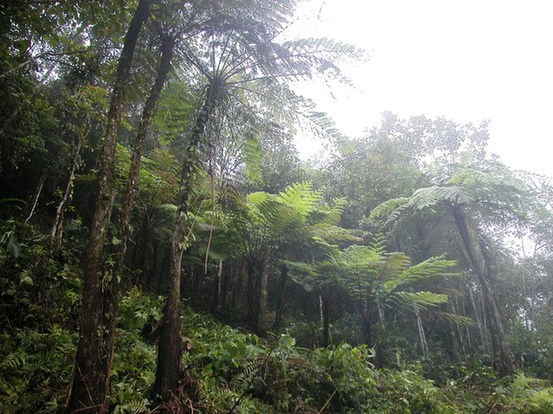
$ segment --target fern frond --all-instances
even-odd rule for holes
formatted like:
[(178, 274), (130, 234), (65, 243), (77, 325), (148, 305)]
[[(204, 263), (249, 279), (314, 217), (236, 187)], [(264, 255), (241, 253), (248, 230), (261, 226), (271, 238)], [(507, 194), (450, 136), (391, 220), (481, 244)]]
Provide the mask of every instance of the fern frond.
[(407, 204), (410, 199), (406, 197), (397, 198), (388, 200), (380, 204), (374, 208), (371, 212), (369, 216), (369, 221), (374, 221), (381, 218), (385, 218), (389, 221), (397, 221), (397, 218), (392, 218), (392, 214), (401, 207)]
[(262, 162), (263, 156), (261, 144), (259, 140), (252, 136), (247, 138), (243, 148), (244, 157), (244, 161), (246, 166), (245, 173), (248, 180), (253, 183), (260, 183), (262, 180)]
[(402, 292), (396, 292), (392, 295), (397, 298), (404, 304), (413, 306), (422, 309), (432, 306), (435, 306), (447, 302), (448, 296), (444, 294), (439, 294), (431, 292), (426, 291), (410, 292), (400, 291)]
[(448, 260), (434, 257), (415, 265), (408, 267), (391, 280), (387, 280), (384, 284), (385, 290), (391, 292), (402, 286), (412, 283), (416, 281), (433, 277), (442, 277), (456, 274), (450, 271), (456, 266), (456, 261)]
[(25, 366), (27, 359), (27, 355), (24, 353), (12, 353), (7, 355), (0, 364), (0, 368), (3, 369), (9, 368), (10, 369), (19, 369)]
[(115, 413), (140, 414), (149, 412), (148, 405), (151, 403), (146, 399), (141, 400), (134, 400), (126, 402), (122, 404), (117, 405), (114, 410)]
[(282, 203), (291, 207), (297, 211), (300, 215), (305, 218), (313, 211), (316, 204), (320, 202), (322, 198), (322, 194), (317, 191), (313, 191), (311, 182), (304, 182), (302, 183), (296, 183), (288, 187), (277, 196), (277, 200), (281, 201)]
[(311, 230), (314, 236), (320, 240), (324, 240), (328, 243), (357, 242), (361, 242), (361, 239), (353, 234), (350, 230), (337, 226), (324, 224), (319, 224), (313, 226)]
[(459, 325), (464, 326), (471, 327), (476, 325), (473, 319), (469, 317), (457, 314), (446, 312), (438, 311), (440, 312), (436, 312), (437, 315), (449, 321)]

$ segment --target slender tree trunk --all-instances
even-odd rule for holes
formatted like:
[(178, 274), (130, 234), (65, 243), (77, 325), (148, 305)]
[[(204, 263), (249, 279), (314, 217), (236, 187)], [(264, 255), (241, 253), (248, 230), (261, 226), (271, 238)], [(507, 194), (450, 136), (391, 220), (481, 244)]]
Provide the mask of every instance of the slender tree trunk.
[(370, 348), (374, 347), (376, 345), (377, 339), (375, 335), (375, 328), (379, 320), (379, 314), (378, 307), (375, 300), (373, 295), (370, 294), (362, 301), (360, 309), (361, 323), (361, 331), (363, 335), (363, 339), (366, 345)]
[(363, 300), (361, 307), (361, 317), (362, 329), (363, 338), (365, 343), (369, 348), (375, 346), (375, 340), (374, 336), (373, 327), (377, 319), (376, 310), (374, 306), (369, 302), (372, 302), (371, 299)]
[(384, 311), (379, 302), (375, 301), (374, 302), (375, 309), (374, 314), (377, 316), (378, 324), (372, 325), (377, 328), (375, 336), (375, 343), (374, 347), (375, 351), (375, 366), (378, 368), (383, 368), (386, 363), (386, 356), (384, 344), (384, 341), (386, 334), (385, 316)]
[(330, 345), (330, 307), (331, 295), (330, 291), (331, 287), (327, 286), (322, 286), (319, 290), (319, 310), (321, 314), (321, 324), (322, 332), (321, 345), (324, 349)]
[[(466, 345), (463, 336), (463, 330), (462, 332), (461, 327), (458, 323), (457, 327), (464, 358), (468, 356), (468, 352), (472, 347), (473, 342), (470, 328), (466, 325), (464, 331), (466, 335)], [(469, 315), (466, 309), (466, 305), (465, 301), (462, 301), (461, 304), (462, 311), (462, 315)], [(458, 310), (454, 309), (457, 314)]]
[(38, 201), (41, 195), (48, 173), (48, 168), (46, 167), (42, 172), (40, 176), (39, 181), (31, 199), (30, 207), (29, 212), (25, 220), (26, 224), (32, 217), (35, 211), (38, 204)]
[(104, 288), (104, 318), (103, 323), (106, 328), (103, 339), (106, 349), (107, 358), (105, 359), (106, 363), (103, 368), (106, 376), (106, 387), (110, 386), (111, 373), (114, 356), (115, 338), (120, 296), (123, 288), (124, 267), (133, 209), (137, 191), (140, 168), (140, 162), (144, 148), (147, 135), (151, 128), (158, 100), (170, 70), (175, 40), (169, 35), (162, 36), (160, 61), (155, 80), (149, 95), (145, 103), (133, 150), (126, 190), (123, 200), (119, 228), (119, 236), (120, 240), (119, 249), (116, 256), (114, 273), (110, 288)]
[(384, 330), (384, 315), (382, 310), (372, 295), (371, 295), (363, 301), (361, 308), (361, 314), (362, 332), (365, 343), (370, 349), (374, 347), (375, 353), (375, 362), (378, 367), (383, 367), (385, 360), (384, 350), (382, 344), (382, 339), (381, 334)]
[(322, 347), (327, 348), (330, 344), (330, 307), (328, 295), (324, 288), (319, 290), (319, 297), (320, 313), (322, 332)]
[[(457, 340), (457, 331), (458, 325), (452, 321), (446, 320), (447, 327), (446, 330), (447, 340), (448, 344), (447, 353), (451, 361), (454, 362), (458, 361), (459, 357), (458, 345)], [(449, 303), (445, 303), (440, 306), (446, 313), (451, 312)], [(456, 313), (454, 305), (453, 307), (453, 313)]]
[(427, 342), (423, 324), (422, 321), (419, 310), (415, 305), (413, 308), (415, 313), (420, 343), (421, 343), (421, 347), (423, 354), (424, 357), (427, 357), (429, 353), (428, 343)]
[(243, 263), (240, 263), (233, 278), (233, 283), (231, 293), (231, 300), (229, 312), (229, 318), (232, 320), (236, 311), (237, 303), (240, 298), (240, 293), (243, 292), (243, 287), (245, 279), (247, 279), (246, 271)]
[(261, 260), (252, 259), (248, 265), (248, 280), (247, 303), (247, 316), (249, 328), (256, 334), (261, 334), (260, 325), (260, 317), (264, 312), (268, 278), (263, 261)]
[(478, 329), (479, 334), (481, 339), (486, 346), (487, 350), (489, 348), (487, 340), (486, 328), (483, 320), (485, 315), (479, 311), (476, 300), (474, 296), (474, 292), (471, 286), (467, 286), (468, 295), (472, 306), (477, 323)]
[(159, 264), (159, 254), (160, 256), (159, 249), (160, 251), (159, 244), (159, 240), (152, 240), (152, 262), (148, 272), (144, 273), (142, 278), (141, 285), (148, 290), (152, 290), (152, 282), (153, 276), (158, 272)]
[(71, 163), (70, 172), (64, 193), (56, 209), (56, 214), (50, 237), (50, 241), (51, 247), (55, 250), (60, 249), (63, 237), (63, 226), (68, 203), (71, 199), (74, 184), (75, 172), (82, 143), (82, 139), (78, 137)]
[[(457, 229), (462, 239), (464, 248), (470, 263), (480, 283), (484, 300), (489, 313), (491, 313), (490, 318), (492, 334), (492, 343), (494, 346), (494, 353), (498, 359), (498, 370), (500, 375), (505, 376), (510, 375), (514, 373), (514, 365), (511, 353), (508, 346), (501, 316), (493, 290), (488, 286), (491, 281), (487, 280), (491, 271), (487, 265), (487, 274), (484, 273), (476, 256), (466, 220), (459, 206), (456, 206), (452, 209)], [(484, 256), (487, 253), (482, 252)]]
[(273, 331), (278, 332), (280, 328), (282, 323), (282, 319), (285, 305), (285, 299), (286, 291), (288, 280), (288, 267), (283, 263), (280, 267), (280, 277), (279, 292), (277, 308), (275, 315), (275, 320), (273, 326)]
[(514, 361), (507, 342), (506, 335), (504, 330), (503, 317), (499, 309), (497, 297), (501, 297), (499, 281), (493, 271), (493, 259), (487, 247), (481, 241), (480, 248), (484, 262), (485, 273), (484, 273), (486, 280), (490, 281), (491, 288), (489, 288), (489, 292), (492, 297), (491, 307), (491, 311), (493, 315), (492, 321), (495, 326), (494, 332), (499, 352), (498, 370), (500, 374), (505, 376), (513, 374), (515, 370)]
[(219, 258), (217, 272), (214, 282), (214, 288), (215, 294), (214, 294), (211, 306), (211, 313), (219, 313), (221, 309), (222, 284), (223, 266), (223, 260)]
[(223, 315), (229, 316), (227, 312), (227, 302), (229, 294), (229, 286), (232, 282), (231, 281), (233, 276), (234, 264), (234, 260), (231, 259), (226, 262), (224, 273), (223, 271), (222, 275), (221, 288), (220, 309)]
[(172, 394), (177, 388), (181, 372), (182, 349), (181, 336), (181, 271), (182, 259), (185, 248), (189, 245), (186, 235), (189, 222), (188, 215), (190, 208), (190, 188), (196, 163), (196, 151), (209, 119), (218, 101), (221, 84), (210, 84), (207, 90), (207, 95), (197, 118), (185, 151), (184, 157), (179, 200), (179, 208), (177, 215), (171, 250), (169, 288), (160, 329), (156, 374), (154, 389), (165, 400), (169, 400)]
[(122, 115), (125, 91), (138, 36), (150, 13), (150, 0), (141, 0), (131, 21), (124, 42), (123, 50), (119, 59), (109, 112), (98, 181), (99, 187), (96, 199), (95, 210), (84, 273), (84, 282), (82, 308), (80, 327), (80, 339), (77, 350), (74, 373), (69, 391), (68, 412), (105, 412), (106, 382), (107, 378), (102, 368), (106, 363), (107, 357), (102, 339), (102, 329), (103, 301), (102, 284), (104, 243), (105, 243), (112, 210), (115, 187), (115, 152), (118, 130)]

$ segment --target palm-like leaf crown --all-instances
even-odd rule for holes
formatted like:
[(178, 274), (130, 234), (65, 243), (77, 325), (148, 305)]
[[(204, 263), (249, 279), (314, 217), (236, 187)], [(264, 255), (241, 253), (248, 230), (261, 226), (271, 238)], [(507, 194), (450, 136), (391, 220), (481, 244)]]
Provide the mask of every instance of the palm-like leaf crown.
[(440, 294), (427, 291), (412, 291), (418, 281), (438, 277), (444, 277), (454, 275), (452, 269), (456, 266), (456, 262), (439, 258), (432, 258), (412, 266), (409, 257), (400, 252), (386, 252), (384, 240), (381, 236), (376, 242), (369, 246), (363, 246), (353, 245), (340, 252), (337, 260), (342, 270), (343, 283), (353, 297), (360, 301), (364, 301), (369, 298), (378, 302), (383, 305), (396, 304), (424, 307), (435, 305), (447, 301), (447, 295)]
[(217, 99), (226, 106), (232, 104), (234, 114), (238, 110), (248, 112), (256, 117), (266, 115), (264, 108), (270, 108), (269, 113), (296, 119), (299, 114), (313, 123), (321, 130), (335, 135), (337, 131), (327, 117), (313, 110), (313, 104), (297, 95), (289, 88), (290, 81), (315, 77), (332, 78), (344, 83), (350, 83), (337, 64), (362, 59), (365, 55), (363, 51), (352, 46), (327, 39), (308, 39), (288, 41), (279, 41), (292, 19), (295, 3), (287, 1), (244, 0), (239, 2), (202, 2), (203, 14), (210, 17), (204, 19), (204, 30), (195, 32), (193, 36), (187, 35), (180, 43), (178, 54), (182, 63), (182, 76), (196, 84), (199, 90), (209, 85), (210, 89), (217, 91)]
[(523, 208), (525, 201), (525, 194), (529, 194), (526, 185), (509, 170), (500, 164), (490, 163), (492, 165), (481, 167), (466, 165), (458, 166), (452, 175), (435, 178), (432, 186), (418, 189), (409, 197), (398, 198), (389, 200), (379, 205), (371, 212), (370, 219), (375, 220), (384, 218), (384, 226), (396, 226), (404, 219), (414, 214), (443, 212), (452, 207), (470, 210), (470, 217), (474, 220), (480, 220), (486, 217), (488, 224), (492, 218), (499, 224), (518, 222), (523, 224), (525, 220), (525, 215)]

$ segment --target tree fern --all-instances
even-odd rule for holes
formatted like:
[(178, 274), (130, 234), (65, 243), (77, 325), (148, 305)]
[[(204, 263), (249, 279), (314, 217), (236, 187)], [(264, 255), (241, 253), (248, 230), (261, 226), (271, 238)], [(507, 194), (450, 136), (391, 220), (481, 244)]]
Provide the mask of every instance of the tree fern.
[(259, 140), (252, 136), (251, 136), (246, 139), (244, 146), (244, 156), (246, 177), (250, 183), (260, 183), (262, 180), (262, 161), (263, 157), (261, 144)]
[(298, 214), (304, 218), (308, 216), (314, 209), (317, 204), (321, 201), (322, 197), (321, 193), (317, 191), (313, 191), (311, 182), (304, 182), (302, 183), (297, 183), (287, 187), (285, 190), (278, 195), (277, 200), (278, 200), (296, 210)]
[(400, 265), (393, 268), (397, 271), (401, 265), (406, 267), (394, 278), (384, 282), (384, 287), (386, 291), (393, 292), (399, 287), (403, 287), (416, 281), (433, 277), (443, 277), (457, 274), (451, 271), (456, 267), (456, 262), (434, 257), (415, 265), (407, 267), (408, 261), (404, 260), (406, 258), (399, 256)]
[(419, 309), (424, 309), (430, 306), (435, 306), (447, 302), (448, 296), (444, 294), (439, 294), (431, 292), (426, 291), (422, 291), (412, 292), (400, 291), (402, 292), (395, 292), (394, 295), (389, 298), (393, 301), (398, 301), (403, 304), (417, 307)]

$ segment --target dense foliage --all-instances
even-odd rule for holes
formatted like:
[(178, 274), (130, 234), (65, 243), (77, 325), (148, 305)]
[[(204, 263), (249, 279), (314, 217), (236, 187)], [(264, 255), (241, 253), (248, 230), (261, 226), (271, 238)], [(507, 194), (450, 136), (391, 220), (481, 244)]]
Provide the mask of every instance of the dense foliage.
[[(362, 413), (553, 413), (553, 265), (553, 183), (550, 178), (513, 170), (487, 151), (487, 123), (458, 125), (455, 121), (418, 116), (405, 120), (386, 112), (381, 123), (359, 138), (343, 137), (328, 116), (294, 90), (295, 83), (323, 80), (328, 88), (351, 86), (342, 69), (367, 57), (361, 49), (327, 39), (289, 39), (288, 28), (294, 25), (295, 2), (258, 0), (189, 2), (140, 0), (131, 2), (10, 2), (0, 5), (0, 86), (2, 91), (0, 146), (0, 411), (8, 413), (45, 412)], [(293, 143), (309, 134), (324, 139), (332, 150), (318, 161), (302, 161)]]

